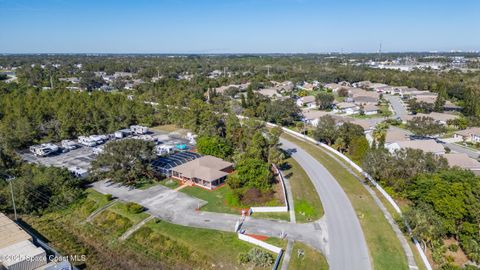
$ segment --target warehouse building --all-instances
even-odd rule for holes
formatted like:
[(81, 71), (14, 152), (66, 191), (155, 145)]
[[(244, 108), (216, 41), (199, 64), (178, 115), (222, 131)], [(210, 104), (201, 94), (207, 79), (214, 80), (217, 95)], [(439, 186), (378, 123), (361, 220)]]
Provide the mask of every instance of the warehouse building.
[(35, 246), (32, 242), (32, 237), (10, 219), (2, 213), (0, 213), (0, 265), (0, 269), (15, 270), (19, 269), (28, 270), (36, 269), (47, 265), (46, 251), (41, 248)]

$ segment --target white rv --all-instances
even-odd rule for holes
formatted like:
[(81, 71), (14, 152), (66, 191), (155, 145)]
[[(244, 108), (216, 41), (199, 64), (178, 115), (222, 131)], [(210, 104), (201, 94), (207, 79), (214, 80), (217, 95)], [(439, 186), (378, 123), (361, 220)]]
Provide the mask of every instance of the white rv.
[(190, 144), (195, 145), (196, 143), (196, 141), (197, 135), (190, 132), (188, 132), (186, 136), (186, 137), (189, 141)]
[(71, 167), (67, 169), (76, 177), (80, 178), (84, 178), (88, 176), (88, 170), (82, 168), (76, 167)]
[(105, 143), (108, 139), (109, 138), (105, 135), (92, 135), (88, 137), (90, 138), (90, 139), (96, 142), (97, 146), (99, 144), (101, 144)]
[(135, 135), (139, 135), (146, 134), (148, 133), (148, 127), (137, 125), (132, 125), (131, 127), (130, 125), (130, 129)]
[(57, 145), (49, 143), (45, 143), (47, 144), (35, 145), (30, 147), (30, 151), (36, 156), (40, 156), (43, 157), (56, 152), (60, 149), (59, 148)]
[(132, 131), (129, 129), (123, 129), (116, 131), (114, 134), (115, 138), (119, 139), (130, 136), (131, 134), (132, 136)]
[(69, 140), (62, 140), (61, 144), (63, 148), (70, 150), (71, 150), (75, 149), (79, 147), (79, 145), (73, 141)]
[(175, 149), (176, 148), (172, 145), (169, 145), (164, 144), (156, 146), (156, 152), (158, 156), (161, 156), (173, 153)]
[(80, 136), (78, 139), (79, 143), (80, 143), (86, 146), (92, 147), (98, 144), (97, 143), (97, 142), (91, 138), (86, 136)]

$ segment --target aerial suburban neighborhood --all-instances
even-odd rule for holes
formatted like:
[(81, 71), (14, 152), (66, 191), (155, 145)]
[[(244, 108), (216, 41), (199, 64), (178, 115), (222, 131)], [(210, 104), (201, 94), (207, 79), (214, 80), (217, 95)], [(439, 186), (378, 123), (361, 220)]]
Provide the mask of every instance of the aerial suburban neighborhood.
[(23, 1), (3, 1), (0, 10), (0, 132), (0, 270), (157, 269), (232, 269), (433, 270), (480, 269), (480, 51), (480, 38), (471, 31), (479, 24), (480, 3), (438, 1), (434, 5), (411, 1), (378, 3), (374, 1), (189, 1)]

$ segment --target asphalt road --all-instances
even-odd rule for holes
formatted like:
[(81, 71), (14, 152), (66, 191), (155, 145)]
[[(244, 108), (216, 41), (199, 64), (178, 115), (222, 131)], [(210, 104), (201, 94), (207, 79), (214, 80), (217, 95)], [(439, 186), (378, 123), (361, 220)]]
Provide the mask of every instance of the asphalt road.
[(281, 139), (283, 149), (288, 150), (292, 150), (292, 157), (300, 164), (312, 181), (318, 193), (324, 208), (328, 234), (329, 249), (327, 253), (327, 258), (329, 263), (330, 269), (336, 270), (343, 269), (347, 270), (354, 269), (360, 270), (367, 269), (372, 269), (367, 246), (358, 218), (347, 196), (335, 179), (318, 161), (302, 149), (293, 143), (283, 139)]
[(463, 153), (467, 154), (470, 157), (474, 159), (478, 159), (480, 155), (480, 152), (475, 150), (460, 146), (460, 145), (452, 143), (445, 143), (445, 145), (453, 151), (459, 153)]
[(395, 113), (395, 116), (400, 117), (408, 114), (408, 112), (402, 102), (400, 97), (399, 96), (385, 95), (385, 98), (388, 99)]

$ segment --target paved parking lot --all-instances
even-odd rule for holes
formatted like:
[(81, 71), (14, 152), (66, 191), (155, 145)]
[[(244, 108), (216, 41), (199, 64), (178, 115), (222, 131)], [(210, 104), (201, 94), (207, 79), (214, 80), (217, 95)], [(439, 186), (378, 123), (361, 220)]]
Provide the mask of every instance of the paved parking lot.
[[(91, 163), (96, 157), (93, 151), (94, 147), (90, 147), (82, 145), (81, 147), (65, 153), (58, 153), (43, 157), (36, 156), (27, 150), (20, 151), (20, 156), (26, 161), (30, 163), (34, 163), (47, 166), (52, 166), (66, 168), (71, 168), (87, 170), (91, 168)], [(149, 134), (160, 143), (167, 144), (188, 144), (188, 140), (174, 133), (171, 134), (154, 131)]]
[(66, 168), (78, 168), (87, 170), (91, 167), (91, 163), (95, 158), (96, 156), (93, 152), (93, 147), (82, 146), (82, 147), (75, 149), (65, 153), (60, 153), (52, 155), (45, 157), (38, 157), (29, 152), (21, 153), (22, 158), (28, 162), (35, 163), (47, 166), (52, 166)]

